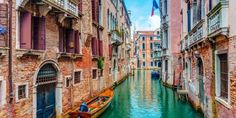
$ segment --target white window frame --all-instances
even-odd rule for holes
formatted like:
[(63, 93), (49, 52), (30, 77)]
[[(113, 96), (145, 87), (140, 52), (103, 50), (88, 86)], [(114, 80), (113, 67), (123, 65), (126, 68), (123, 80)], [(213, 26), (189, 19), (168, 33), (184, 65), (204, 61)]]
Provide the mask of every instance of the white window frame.
[(3, 76), (0, 76), (1, 87), (0, 91), (1, 89), (1, 98), (0, 99), (1, 99), (0, 103), (0, 107), (4, 105), (5, 103), (6, 105), (6, 80), (3, 79)]
[[(16, 102), (20, 102), (28, 99), (29, 91), (28, 82), (23, 82), (25, 83), (16, 83), (15, 85), (16, 89), (15, 87), (16, 91)], [(21, 99), (20, 100), (18, 94), (18, 90), (19, 86), (21, 86), (24, 85), (26, 86), (25, 90), (26, 89), (25, 91), (26, 97)]]
[(215, 53), (215, 87), (216, 85), (215, 90), (216, 97), (215, 98), (218, 102), (222, 104), (228, 108), (231, 108), (230, 101), (231, 101), (230, 98), (230, 83), (229, 68), (229, 57), (227, 61), (228, 61), (228, 80), (229, 78), (228, 83), (228, 97), (226, 102), (226, 100), (221, 98), (220, 95), (221, 87), (220, 89), (221, 84), (220, 86), (221, 79), (220, 81), (221, 77), (220, 79), (219, 75), (220, 77), (219, 72), (220, 67), (219, 63), (220, 65), (220, 60), (218, 55), (223, 54), (227, 54), (227, 56), (229, 56), (227, 51), (222, 51), (216, 50)]
[[(78, 85), (82, 82), (83, 78), (83, 70), (81, 69), (76, 69), (75, 71), (74, 69), (73, 76), (73, 85)], [(79, 83), (75, 83), (75, 74), (76, 72), (80, 72), (80, 82)]]

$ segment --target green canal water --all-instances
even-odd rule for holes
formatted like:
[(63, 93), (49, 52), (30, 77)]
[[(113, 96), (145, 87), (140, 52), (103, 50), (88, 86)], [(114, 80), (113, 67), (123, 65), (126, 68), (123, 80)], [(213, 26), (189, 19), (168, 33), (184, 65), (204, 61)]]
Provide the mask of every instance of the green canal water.
[(171, 89), (164, 87), (159, 80), (155, 80), (151, 79), (151, 72), (149, 71), (136, 71), (136, 75), (134, 77), (130, 77), (115, 89), (115, 95), (112, 102), (110, 107), (102, 114), (101, 118), (203, 118), (203, 114), (196, 111), (190, 106), (190, 104), (184, 102), (178, 101), (177, 97), (176, 92)]

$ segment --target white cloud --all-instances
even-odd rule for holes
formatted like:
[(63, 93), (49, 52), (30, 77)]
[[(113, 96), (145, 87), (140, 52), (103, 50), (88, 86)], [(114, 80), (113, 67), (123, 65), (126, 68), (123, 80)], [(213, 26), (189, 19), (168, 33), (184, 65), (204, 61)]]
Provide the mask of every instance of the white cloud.
[(147, 18), (140, 17), (134, 21), (134, 23), (133, 27), (135, 27), (137, 31), (138, 30), (154, 30), (160, 27), (160, 16), (156, 15), (152, 16), (150, 16), (146, 19)]

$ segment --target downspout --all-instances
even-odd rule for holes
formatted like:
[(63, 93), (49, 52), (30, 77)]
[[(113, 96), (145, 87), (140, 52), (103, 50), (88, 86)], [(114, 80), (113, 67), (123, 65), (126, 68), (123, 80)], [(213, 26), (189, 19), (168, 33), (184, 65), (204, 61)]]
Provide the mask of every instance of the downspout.
[(9, 73), (8, 77), (9, 85), (9, 103), (12, 104), (13, 100), (13, 96), (12, 81), (12, 0), (9, 0), (9, 38), (8, 36), (9, 40), (9, 48), (8, 55), (9, 57), (8, 64), (9, 62), (8, 67), (8, 72), (9, 70), (8, 74)]

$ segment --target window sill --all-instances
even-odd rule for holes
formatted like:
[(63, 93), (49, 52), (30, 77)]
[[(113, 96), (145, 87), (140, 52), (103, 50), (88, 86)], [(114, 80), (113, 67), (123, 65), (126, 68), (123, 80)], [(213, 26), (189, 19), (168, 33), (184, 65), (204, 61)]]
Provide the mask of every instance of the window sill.
[(223, 105), (229, 109), (231, 109), (232, 108), (229, 102), (227, 102), (223, 99), (219, 97), (215, 97), (216, 101)]
[(41, 50), (27, 49), (18, 49), (17, 48), (16, 53), (17, 58), (21, 58), (25, 56), (34, 56), (38, 58), (42, 58), (45, 52), (45, 50)]
[(22, 102), (27, 100), (29, 98), (25, 97), (27, 98), (17, 99), (16, 98), (16, 103)]
[(81, 58), (84, 56), (81, 54), (71, 53), (61, 52), (59, 53), (57, 53), (57, 57), (58, 59), (61, 58), (65, 58), (76, 59)]

